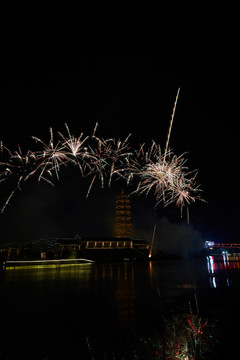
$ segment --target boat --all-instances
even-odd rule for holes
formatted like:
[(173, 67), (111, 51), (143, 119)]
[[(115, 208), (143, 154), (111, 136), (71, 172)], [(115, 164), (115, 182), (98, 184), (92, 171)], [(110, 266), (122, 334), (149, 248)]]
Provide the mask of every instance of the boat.
[(78, 258), (80, 259), (62, 259), (42, 260), (41, 259), (35, 260), (6, 260), (3, 264), (3, 269), (13, 269), (21, 267), (22, 268), (50, 268), (76, 265), (85, 264), (90, 264), (95, 262), (95, 261), (88, 259)]

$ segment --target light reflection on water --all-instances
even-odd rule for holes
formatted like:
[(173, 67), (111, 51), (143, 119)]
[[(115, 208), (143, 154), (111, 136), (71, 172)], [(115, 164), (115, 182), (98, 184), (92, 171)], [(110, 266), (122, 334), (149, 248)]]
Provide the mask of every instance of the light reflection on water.
[(230, 287), (233, 285), (233, 281), (237, 282), (236, 281), (236, 275), (239, 275), (240, 265), (240, 256), (236, 255), (222, 254), (224, 255), (207, 256), (207, 263), (209, 278), (209, 283), (212, 288), (220, 288), (225, 286)]
[[(221, 314), (228, 299), (228, 293), (224, 290), (236, 289), (239, 284), (240, 259), (225, 257), (220, 258), (211, 257), (202, 260), (176, 261), (122, 262), (118, 263), (88, 264), (51, 269), (24, 269), (8, 270), (1, 275), (0, 287), (3, 312), (2, 317), (4, 328), (0, 334), (4, 339), (6, 348), (11, 348), (15, 344), (19, 349), (28, 337), (32, 348), (41, 347), (39, 359), (43, 358), (47, 353), (57, 351), (67, 352), (70, 348), (76, 353), (89, 355), (86, 341), (86, 336), (93, 347), (103, 354), (105, 348), (122, 344), (137, 335), (141, 336), (156, 331), (161, 331), (162, 319), (173, 313), (181, 314), (189, 312), (189, 301), (194, 308), (196, 294), (198, 299), (200, 308), (210, 314), (217, 311)], [(217, 294), (217, 306), (215, 300), (216, 289), (223, 289), (225, 293)]]

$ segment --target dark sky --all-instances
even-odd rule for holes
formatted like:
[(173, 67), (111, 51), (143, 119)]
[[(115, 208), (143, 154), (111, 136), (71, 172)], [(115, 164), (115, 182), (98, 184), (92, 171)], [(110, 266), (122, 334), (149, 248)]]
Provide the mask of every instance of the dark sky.
[[(203, 234), (204, 238), (219, 241), (239, 241), (238, 226), (239, 209), (238, 172), (238, 149), (237, 106), (233, 94), (234, 74), (228, 64), (211, 62), (183, 68), (163, 65), (157, 56), (127, 56), (100, 56), (78, 62), (78, 71), (53, 70), (36, 68), (6, 69), (3, 75), (0, 140), (13, 151), (19, 145), (26, 150), (33, 148), (32, 135), (39, 137), (45, 141), (49, 140), (49, 126), (56, 131), (64, 132), (64, 122), (68, 124), (72, 133), (76, 135), (84, 134), (90, 135), (96, 122), (100, 123), (98, 133), (100, 137), (124, 138), (131, 132), (131, 144), (137, 147), (140, 142), (150, 144), (152, 138), (164, 147), (173, 105), (178, 87), (181, 88), (169, 145), (178, 156), (186, 151), (190, 170), (199, 169), (198, 180), (203, 190), (203, 197), (207, 200), (207, 204), (197, 202), (190, 207), (190, 217), (191, 225)], [(97, 236), (111, 235), (114, 212), (114, 197), (121, 187), (121, 183), (113, 183), (111, 189), (101, 189), (99, 183), (93, 189), (88, 200), (85, 197), (89, 182), (84, 180), (73, 170), (63, 169), (54, 189), (48, 185), (35, 182), (26, 183), (16, 194), (0, 218), (0, 233), (2, 241), (14, 239), (29, 239), (56, 236), (93, 235)], [(151, 232), (155, 222), (162, 218), (168, 218), (170, 222), (181, 223), (180, 212), (174, 206), (154, 208), (155, 201), (153, 196), (146, 197), (132, 197), (133, 216), (136, 233)]]

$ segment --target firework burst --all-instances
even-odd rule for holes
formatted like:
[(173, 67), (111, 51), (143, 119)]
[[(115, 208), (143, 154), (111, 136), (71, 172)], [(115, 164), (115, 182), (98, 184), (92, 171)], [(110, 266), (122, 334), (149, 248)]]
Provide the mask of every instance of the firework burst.
[(3, 158), (8, 158), (0, 162), (0, 183), (6, 183), (11, 184), (10, 189), (11, 187), (10, 193), (7, 197), (1, 210), (3, 212), (16, 191), (21, 189), (21, 185), (34, 175), (41, 169), (42, 177), (44, 180), (50, 182), (50, 180), (43, 176), (43, 171), (37, 157), (35, 153), (29, 150), (27, 152), (24, 156), (19, 145), (18, 150), (13, 153), (7, 148), (1, 144), (1, 153)]
[(62, 144), (61, 151), (64, 151), (64, 156), (66, 156), (65, 160), (72, 162), (73, 165), (78, 165), (79, 168), (81, 172), (82, 176), (84, 176), (84, 171), (85, 169), (88, 165), (88, 161), (90, 157), (90, 155), (86, 146), (86, 142), (89, 137), (87, 136), (83, 138), (83, 133), (78, 137), (76, 137), (70, 133), (69, 127), (65, 123), (65, 127), (67, 131), (67, 136), (65, 136), (61, 133), (59, 133), (59, 134), (62, 139)]
[(144, 194), (148, 195), (152, 190), (156, 198), (156, 206), (161, 202), (166, 206), (172, 203), (181, 208), (181, 213), (185, 205), (188, 205), (196, 200), (196, 198), (200, 199), (199, 192), (201, 191), (197, 185), (196, 187), (196, 171), (189, 171), (185, 164), (184, 154), (177, 156), (170, 151), (168, 151), (162, 154), (160, 146), (153, 141), (150, 149), (145, 152), (143, 144), (136, 154), (136, 158), (131, 163), (126, 172), (127, 183), (129, 183), (131, 179), (138, 177), (138, 185), (136, 189), (133, 193), (140, 194), (138, 195)]
[(132, 149), (129, 143), (130, 134), (122, 141), (114, 138), (104, 139), (96, 135), (98, 124), (97, 122), (92, 135), (83, 137), (83, 133), (78, 137), (73, 136), (65, 123), (66, 135), (58, 132), (59, 138), (55, 141), (52, 128), (50, 128), (50, 138), (48, 143), (34, 136), (32, 137), (41, 149), (35, 152), (28, 150), (25, 156), (20, 149), (13, 153), (0, 142), (0, 148), (3, 160), (0, 164), (0, 183), (14, 183), (13, 187), (2, 208), (3, 211), (18, 188), (33, 175), (37, 175), (38, 181), (44, 180), (53, 185), (52, 179), (54, 174), (59, 181), (59, 173), (61, 168), (71, 165), (79, 167), (82, 177), (91, 179), (87, 194), (87, 198), (96, 179), (100, 180), (101, 187), (105, 187), (106, 182), (109, 187), (113, 179), (124, 179), (128, 186), (135, 178), (138, 184), (134, 193), (140, 195), (153, 192), (156, 198), (156, 207), (160, 202), (166, 206), (173, 203), (183, 211), (183, 207), (187, 207), (197, 199), (201, 200), (199, 187), (196, 183), (197, 171), (189, 171), (186, 165), (185, 153), (177, 157), (169, 148), (170, 136), (180, 89), (178, 89), (171, 118), (164, 152), (162, 153), (160, 145), (153, 141), (150, 147), (146, 151), (143, 143), (138, 150)]
[(70, 159), (67, 155), (67, 153), (65, 149), (65, 147), (61, 141), (59, 140), (54, 144), (53, 130), (50, 127), (50, 139), (48, 144), (47, 144), (40, 139), (34, 136), (32, 137), (36, 142), (41, 144), (43, 148), (42, 150), (35, 152), (35, 154), (39, 162), (42, 169), (39, 176), (38, 180), (42, 179), (44, 173), (47, 172), (52, 175), (53, 170), (54, 171), (56, 175), (57, 179), (59, 179), (59, 174), (60, 166), (65, 165), (65, 167)]
[(92, 179), (87, 196), (97, 176), (99, 177), (102, 187), (104, 187), (105, 179), (107, 179), (108, 186), (110, 187), (113, 176), (118, 175), (116, 176), (121, 177), (124, 170), (125, 164), (129, 161), (129, 157), (132, 155), (131, 148), (128, 142), (130, 135), (130, 133), (123, 142), (120, 139), (116, 140), (114, 138), (106, 139), (108, 140), (101, 139), (95, 135), (98, 124), (96, 124), (92, 137), (93, 144), (88, 146), (89, 152), (89, 164), (90, 170), (86, 176), (93, 176)]

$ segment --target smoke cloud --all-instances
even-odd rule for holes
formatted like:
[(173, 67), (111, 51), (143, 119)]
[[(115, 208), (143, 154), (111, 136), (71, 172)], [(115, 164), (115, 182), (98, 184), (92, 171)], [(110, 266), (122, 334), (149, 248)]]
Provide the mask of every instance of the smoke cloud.
[(190, 224), (181, 224), (171, 223), (167, 217), (162, 217), (156, 227), (155, 237), (153, 243), (153, 255), (161, 252), (161, 253), (173, 256), (179, 256), (185, 258), (191, 258), (199, 255), (203, 250), (205, 241), (201, 233), (197, 230)]

